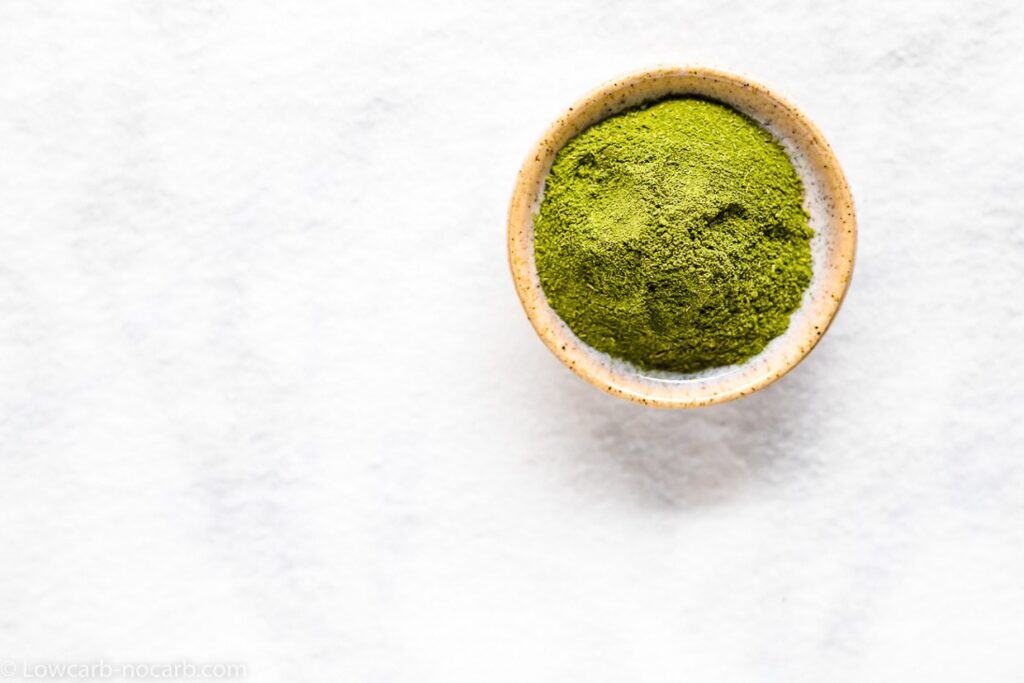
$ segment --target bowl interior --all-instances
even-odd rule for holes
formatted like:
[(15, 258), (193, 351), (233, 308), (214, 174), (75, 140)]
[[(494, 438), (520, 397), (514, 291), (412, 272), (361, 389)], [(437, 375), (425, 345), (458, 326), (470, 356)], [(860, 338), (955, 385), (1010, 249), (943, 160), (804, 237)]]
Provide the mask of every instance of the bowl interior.
[[(519, 175), (509, 211), (508, 240), (510, 263), (516, 288), (530, 321), (547, 346), (572, 370), (602, 390), (637, 402), (662, 407), (693, 407), (734, 399), (767, 385), (796, 365), (813, 347), (827, 329), (842, 300), (852, 274), (856, 237), (852, 198), (839, 165), (821, 133), (799, 110), (762, 86), (741, 77), (709, 69), (664, 67), (636, 73), (598, 88), (568, 109), (547, 131), (529, 155)], [(614, 114), (646, 102), (681, 95), (698, 95), (726, 103), (766, 127), (783, 146), (804, 183), (804, 203), (814, 235), (811, 241), (813, 278), (785, 333), (771, 341), (762, 352), (741, 364), (710, 369), (694, 374), (646, 371), (596, 350), (580, 341), (549, 305), (539, 283), (533, 251), (533, 220), (542, 199), (545, 180), (556, 154), (566, 142), (582, 130)]]

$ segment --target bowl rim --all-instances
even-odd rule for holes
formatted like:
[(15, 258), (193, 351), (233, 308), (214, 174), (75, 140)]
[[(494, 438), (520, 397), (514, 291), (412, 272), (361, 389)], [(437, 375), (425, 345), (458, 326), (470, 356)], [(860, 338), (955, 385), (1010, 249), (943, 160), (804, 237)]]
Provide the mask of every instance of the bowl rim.
[[(645, 405), (663, 408), (692, 408), (730, 401), (763, 388), (788, 373), (808, 355), (827, 330), (846, 295), (854, 267), (857, 231), (853, 201), (847, 180), (827, 140), (815, 124), (790, 101), (749, 78), (709, 67), (661, 65), (638, 70), (599, 85), (567, 108), (546, 130), (530, 151), (517, 176), (508, 211), (507, 242), (509, 264), (518, 297), (536, 333), (561, 362), (586, 381), (605, 392)], [(617, 371), (594, 355), (594, 351), (569, 332), (566, 324), (552, 324), (552, 318), (562, 321), (551, 308), (536, 278), (536, 266), (533, 260), (533, 218), (553, 158), (569, 139), (591, 125), (637, 105), (636, 93), (664, 85), (664, 92), (639, 99), (639, 103), (674, 95), (706, 95), (699, 89), (683, 89), (670, 84), (676, 82), (735, 90), (772, 107), (773, 114), (785, 121), (801, 144), (806, 146), (809, 163), (828, 188), (830, 233), (836, 238), (829, 250), (829, 264), (822, 287), (827, 299), (811, 310), (815, 315), (807, 325), (805, 334), (790, 341), (784, 352), (778, 353), (750, 378), (729, 380), (730, 374), (666, 384), (666, 388), (657, 391), (644, 383), (642, 375)], [(728, 105), (737, 106), (726, 97), (716, 98)], [(749, 360), (736, 367), (744, 368)]]

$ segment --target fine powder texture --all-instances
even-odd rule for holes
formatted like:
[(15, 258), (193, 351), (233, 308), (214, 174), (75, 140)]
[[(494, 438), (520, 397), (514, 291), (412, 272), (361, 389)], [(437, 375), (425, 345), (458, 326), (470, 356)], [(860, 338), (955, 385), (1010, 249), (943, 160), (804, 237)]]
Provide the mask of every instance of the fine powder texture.
[(770, 340), (784, 332), (812, 276), (808, 217), (802, 205), (803, 184), (781, 146), (760, 125), (725, 105), (697, 98), (678, 98), (622, 113), (592, 126), (571, 139), (555, 158), (535, 224), (535, 254), (541, 285), (552, 307), (580, 339), (594, 348), (644, 368), (688, 373), (741, 362), (761, 351)]

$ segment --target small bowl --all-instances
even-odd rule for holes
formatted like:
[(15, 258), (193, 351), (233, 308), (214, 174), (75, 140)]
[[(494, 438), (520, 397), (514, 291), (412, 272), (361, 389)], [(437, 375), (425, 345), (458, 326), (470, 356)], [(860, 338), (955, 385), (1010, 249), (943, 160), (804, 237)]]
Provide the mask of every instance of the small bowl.
[[(530, 322), (549, 349), (579, 376), (608, 393), (653, 407), (692, 408), (731, 400), (763, 388), (795, 367), (824, 335), (841, 304), (852, 275), (856, 244), (856, 221), (849, 186), (832, 151), (819, 129), (795, 106), (763, 86), (742, 77), (707, 68), (661, 67), (633, 73), (601, 86), (571, 106), (549, 128), (530, 153), (518, 175), (508, 214), (508, 255), (516, 289)], [(804, 205), (810, 215), (813, 276), (799, 307), (792, 315), (788, 329), (759, 354), (738, 365), (715, 368), (693, 374), (647, 371), (598, 351), (582, 342), (551, 308), (540, 286), (534, 256), (534, 218), (542, 200), (546, 177), (556, 155), (568, 140), (593, 124), (642, 103), (682, 95), (698, 95), (725, 103), (760, 123), (782, 144), (804, 183)]]

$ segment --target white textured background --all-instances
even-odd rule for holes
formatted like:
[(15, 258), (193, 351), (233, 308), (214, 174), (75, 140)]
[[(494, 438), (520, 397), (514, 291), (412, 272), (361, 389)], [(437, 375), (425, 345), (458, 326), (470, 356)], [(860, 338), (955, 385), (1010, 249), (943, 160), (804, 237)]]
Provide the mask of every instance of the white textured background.
[[(0, 660), (243, 661), (255, 681), (780, 681), (1019, 681), (1024, 679), (1024, 128), (1024, 11), (1016, 0), (894, 3), (534, 2), (135, 2), (2, 0), (0, 18)], [(777, 385), (732, 404), (686, 413), (652, 412), (601, 394), (564, 370), (535, 337), (516, 300), (505, 262), (504, 214), (516, 171), (530, 145), (562, 108), (606, 78), (657, 62), (702, 63), (738, 71), (773, 86), (804, 108), (831, 140), (853, 186), (862, 233), (854, 285), (834, 327), (811, 357)]]

